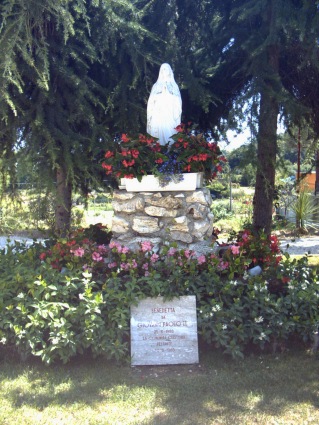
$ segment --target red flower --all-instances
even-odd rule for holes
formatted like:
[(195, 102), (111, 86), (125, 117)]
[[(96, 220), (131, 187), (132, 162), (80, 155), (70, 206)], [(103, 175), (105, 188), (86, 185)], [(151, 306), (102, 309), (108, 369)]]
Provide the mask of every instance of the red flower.
[(136, 149), (132, 149), (131, 154), (133, 157), (134, 158), (138, 158), (139, 154), (139, 151)]
[(179, 133), (180, 133), (184, 132), (185, 126), (184, 124), (181, 124), (179, 125), (174, 129)]
[(129, 139), (126, 134), (122, 134), (121, 139), (124, 143), (126, 143), (130, 141), (130, 137)]
[(279, 264), (282, 259), (282, 256), (278, 256), (277, 258), (276, 256), (276, 264)]
[(106, 174), (108, 175), (112, 173), (113, 167), (112, 165), (109, 165), (105, 163), (102, 163), (102, 167), (106, 170)]
[(208, 157), (208, 154), (204, 153), (206, 154), (200, 153), (199, 156), (199, 160), (204, 161), (206, 161)]
[(129, 150), (122, 150), (121, 153), (122, 156), (126, 156), (130, 155), (131, 151)]
[(135, 160), (134, 159), (130, 161), (123, 160), (122, 162), (124, 166), (125, 167), (127, 168), (134, 165), (135, 164)]
[(155, 152), (160, 152), (161, 150), (161, 145), (159, 143), (155, 143), (157, 144), (154, 144), (151, 148), (152, 151)]
[(111, 151), (107, 151), (105, 154), (105, 158), (110, 158), (114, 156), (114, 153)]
[(158, 158), (158, 159), (154, 161), (158, 164), (162, 164), (163, 163), (163, 159), (162, 158)]
[(72, 246), (76, 244), (76, 241), (74, 240), (70, 240), (72, 241), (69, 241), (65, 244), (68, 246)]
[(40, 254), (39, 257), (41, 261), (45, 260), (47, 254), (44, 252)]

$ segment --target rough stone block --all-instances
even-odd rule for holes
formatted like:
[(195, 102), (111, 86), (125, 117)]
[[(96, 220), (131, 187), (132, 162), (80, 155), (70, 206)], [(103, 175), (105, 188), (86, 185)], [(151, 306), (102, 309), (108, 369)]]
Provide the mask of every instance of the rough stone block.
[(157, 218), (140, 216), (134, 218), (132, 227), (135, 232), (142, 234), (151, 234), (156, 232), (160, 230), (159, 223)]
[(189, 233), (178, 231), (172, 231), (171, 230), (170, 235), (172, 239), (172, 240), (177, 241), (181, 241), (187, 243), (191, 243), (193, 242), (193, 238)]
[(137, 212), (143, 211), (144, 209), (145, 202), (143, 197), (139, 196), (138, 196), (131, 199), (129, 199), (125, 201), (121, 201), (113, 200), (112, 205), (115, 212), (119, 212), (131, 214)]
[(130, 227), (130, 223), (126, 220), (123, 218), (118, 217), (120, 216), (114, 216), (112, 220), (112, 231), (115, 233), (126, 233), (129, 231)]
[(161, 207), (153, 206), (147, 206), (149, 207), (145, 207), (145, 213), (150, 216), (157, 217), (176, 217), (177, 213), (178, 215), (178, 210), (172, 210)]

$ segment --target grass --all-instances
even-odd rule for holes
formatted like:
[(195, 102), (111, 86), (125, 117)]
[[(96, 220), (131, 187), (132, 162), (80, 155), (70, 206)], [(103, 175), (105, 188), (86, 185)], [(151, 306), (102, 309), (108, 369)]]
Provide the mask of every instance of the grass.
[(78, 358), (68, 365), (59, 365), (47, 367), (35, 361), (24, 364), (15, 359), (0, 352), (0, 425), (30, 425), (57, 424), (150, 425), (163, 424), (168, 425), (249, 424), (319, 424), (319, 401), (318, 358), (300, 349), (277, 356), (272, 355), (252, 356), (240, 362), (234, 362), (217, 351), (207, 351), (201, 355), (201, 363), (197, 365), (180, 366), (134, 367), (113, 364), (104, 359)]
[[(308, 262), (309, 266), (314, 267), (319, 267), (319, 255), (308, 255)], [(304, 257), (303, 255), (290, 255), (291, 259), (296, 259), (298, 260)]]

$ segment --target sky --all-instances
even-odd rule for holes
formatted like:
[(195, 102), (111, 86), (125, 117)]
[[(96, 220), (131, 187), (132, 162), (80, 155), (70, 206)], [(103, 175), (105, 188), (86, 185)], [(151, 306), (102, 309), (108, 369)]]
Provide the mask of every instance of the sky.
[[(238, 134), (234, 131), (229, 130), (227, 133), (228, 142), (230, 143), (219, 141), (218, 143), (219, 147), (223, 150), (229, 152), (239, 147), (244, 144), (248, 144), (250, 142), (251, 136), (251, 132), (249, 128), (247, 127), (243, 127), (243, 131), (242, 132)], [(278, 122), (278, 134), (284, 133), (285, 129), (282, 123)]]
[(228, 151), (228, 152), (233, 150), (236, 149), (242, 145), (246, 143), (249, 143), (251, 135), (249, 129), (244, 129), (243, 133), (238, 134), (234, 131), (228, 131), (227, 134), (228, 142), (230, 143), (220, 141), (218, 144), (222, 150)]

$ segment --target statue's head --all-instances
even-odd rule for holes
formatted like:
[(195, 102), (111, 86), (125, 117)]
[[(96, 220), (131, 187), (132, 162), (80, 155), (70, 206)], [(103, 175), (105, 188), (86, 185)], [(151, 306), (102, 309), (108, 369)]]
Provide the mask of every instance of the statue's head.
[(172, 81), (174, 80), (174, 76), (173, 71), (171, 67), (168, 63), (163, 63), (160, 68), (158, 80), (161, 81)]

